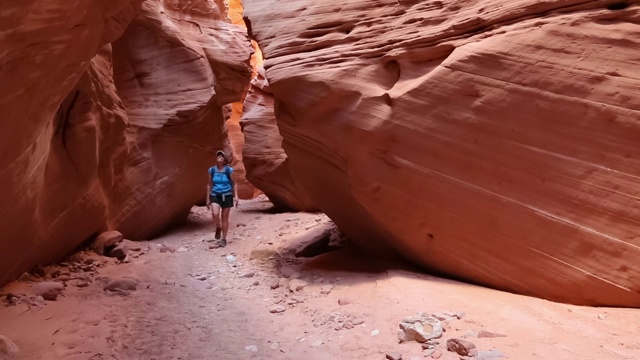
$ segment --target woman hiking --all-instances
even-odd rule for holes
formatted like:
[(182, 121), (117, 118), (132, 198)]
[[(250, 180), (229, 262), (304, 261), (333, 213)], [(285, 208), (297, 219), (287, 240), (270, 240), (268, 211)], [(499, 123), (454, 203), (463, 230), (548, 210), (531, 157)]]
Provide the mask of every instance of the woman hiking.
[(226, 240), (229, 226), (229, 216), (231, 207), (238, 205), (237, 188), (231, 176), (234, 170), (228, 164), (228, 159), (226, 155), (222, 150), (218, 150), (216, 154), (216, 165), (208, 169), (209, 175), (209, 182), (207, 188), (207, 206), (211, 208), (214, 224), (216, 226), (215, 239), (219, 241), (215, 244), (219, 247), (223, 247), (227, 244)]

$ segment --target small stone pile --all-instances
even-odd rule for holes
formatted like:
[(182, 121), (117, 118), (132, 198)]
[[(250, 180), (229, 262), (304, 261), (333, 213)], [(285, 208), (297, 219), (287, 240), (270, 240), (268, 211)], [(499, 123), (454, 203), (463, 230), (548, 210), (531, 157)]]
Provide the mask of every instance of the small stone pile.
[[(440, 359), (443, 355), (444, 349), (457, 354), (462, 359), (487, 360), (496, 360), (504, 357), (504, 354), (499, 351), (494, 349), (490, 351), (479, 351), (474, 343), (467, 340), (453, 337), (448, 339), (443, 343), (437, 340), (441, 338), (446, 331), (450, 328), (449, 323), (453, 321), (461, 319), (465, 316), (465, 312), (445, 312), (430, 314), (424, 312), (411, 316), (405, 317), (399, 324), (398, 338), (401, 343), (405, 342), (414, 341), (421, 343), (424, 358), (429, 357), (433, 359)], [(507, 336), (505, 335), (491, 332), (484, 330), (477, 333), (473, 333), (473, 336), (490, 338)], [(402, 354), (396, 351), (390, 351), (385, 354), (385, 359), (394, 360), (399, 360), (403, 359)]]

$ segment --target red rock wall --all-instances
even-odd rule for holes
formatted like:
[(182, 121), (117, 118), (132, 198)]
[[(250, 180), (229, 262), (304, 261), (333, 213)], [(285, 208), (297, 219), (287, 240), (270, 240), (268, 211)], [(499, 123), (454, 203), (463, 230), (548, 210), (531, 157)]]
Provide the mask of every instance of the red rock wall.
[(495, 288), (571, 303), (640, 307), (640, 239), (638, 235), (640, 220), (640, 83), (637, 56), (640, 13), (636, 2), (604, 1), (466, 1), (348, 0), (340, 3), (303, 1), (245, 0), (245, 15), (250, 21), (250, 29), (266, 56), (265, 69), (275, 100), (277, 120), (291, 168), (314, 202), (354, 239), (378, 249), (394, 249), (427, 268)]
[(294, 178), (289, 169), (287, 156), (282, 147), (282, 138), (279, 133), (274, 111), (274, 100), (269, 88), (268, 82), (264, 76), (264, 70), (261, 68), (252, 82), (244, 102), (244, 110), (240, 124), (245, 138), (243, 150), (243, 159), (247, 172), (246, 176), (249, 181), (264, 192), (276, 207), (304, 211), (313, 211), (318, 210), (306, 192)]
[(243, 29), (229, 23), (224, 3), (211, 0), (187, 1), (148, 0), (140, 9), (140, 1), (126, 0), (85, 2), (36, 0), (4, 2), (0, 22), (4, 36), (1, 40), (0, 105), (5, 121), (0, 122), (0, 200), (0, 285), (40, 263), (47, 263), (62, 256), (93, 235), (106, 229), (118, 229), (131, 238), (147, 238), (187, 214), (190, 206), (205, 196), (206, 168), (213, 162), (214, 150), (223, 145), (222, 132), (224, 119), (221, 106), (241, 99), (251, 76), (249, 60), (252, 49)]

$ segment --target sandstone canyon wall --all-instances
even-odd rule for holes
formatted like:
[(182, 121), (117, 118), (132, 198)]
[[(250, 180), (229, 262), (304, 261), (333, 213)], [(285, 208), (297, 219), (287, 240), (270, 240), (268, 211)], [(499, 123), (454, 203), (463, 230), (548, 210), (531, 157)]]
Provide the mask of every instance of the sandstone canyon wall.
[(296, 181), (290, 171), (287, 156), (282, 147), (282, 138), (279, 133), (274, 111), (274, 100), (270, 90), (268, 82), (264, 76), (264, 69), (260, 68), (253, 80), (245, 99), (243, 115), (240, 123), (245, 139), (243, 150), (243, 161), (247, 171), (246, 176), (249, 181), (263, 191), (276, 207), (301, 211), (315, 211), (317, 208), (301, 186)]
[(252, 49), (245, 30), (229, 22), (224, 1), (151, 0), (67, 1), (42, 0), (18, 1), (4, 2), (0, 18), (0, 81), (1, 86), (0, 107), (4, 118), (0, 126), (0, 285), (36, 265), (55, 260), (95, 234), (108, 229), (121, 230), (127, 237), (141, 239), (153, 235), (187, 214), (191, 206), (205, 195), (206, 169), (212, 163), (214, 151), (223, 144), (223, 104), (240, 101), (251, 77), (249, 61)]
[(640, 141), (640, 59), (640, 13), (637, 1), (525, 0), (510, 1), (480, 0), (413, 1), (409, 0), (348, 0), (340, 2), (245, 0), (245, 14), (251, 33), (265, 54), (266, 74), (275, 99), (276, 116), (290, 168), (313, 201), (354, 239), (379, 250), (396, 250), (428, 269), (500, 289), (570, 303), (640, 307)]

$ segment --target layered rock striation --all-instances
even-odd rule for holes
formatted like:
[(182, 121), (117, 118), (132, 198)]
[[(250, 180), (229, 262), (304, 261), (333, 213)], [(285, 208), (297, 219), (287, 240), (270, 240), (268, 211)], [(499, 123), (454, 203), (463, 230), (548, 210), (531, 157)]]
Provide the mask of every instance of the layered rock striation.
[(243, 106), (244, 110), (240, 124), (245, 138), (243, 150), (243, 161), (247, 170), (246, 176), (249, 181), (264, 192), (276, 207), (301, 211), (317, 211), (316, 207), (306, 192), (295, 179), (289, 168), (287, 156), (282, 147), (282, 138), (279, 132), (274, 111), (274, 100), (270, 90), (268, 82), (264, 76), (264, 69), (260, 68), (256, 76), (252, 81)]
[(245, 14), (251, 33), (265, 54), (266, 73), (275, 101), (276, 116), (289, 168), (317, 206), (355, 240), (379, 250), (393, 249), (431, 270), (495, 288), (569, 303), (618, 306), (640, 306), (640, 236), (640, 188), (637, 184), (640, 175), (640, 64), (637, 58), (640, 11), (636, 2), (568, 0), (470, 1), (350, 0), (338, 3), (305, 1), (245, 0)]
[(206, 169), (212, 162), (215, 149), (221, 146), (224, 118), (221, 107), (242, 98), (251, 77), (250, 56), (253, 50), (243, 28), (230, 24), (224, 2), (209, 0), (188, 1), (134, 0), (98, 1), (90, 2), (73, 0), (65, 2), (34, 0), (6, 2), (0, 15), (0, 42), (2, 46), (0, 82), (3, 93), (0, 100), (4, 121), (0, 122), (0, 200), (0, 285), (36, 265), (56, 260), (85, 240), (104, 230), (117, 229), (130, 238), (142, 239), (153, 235), (185, 216), (193, 204), (205, 195)]

